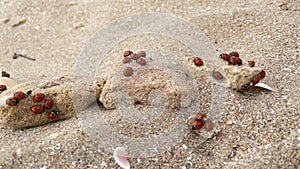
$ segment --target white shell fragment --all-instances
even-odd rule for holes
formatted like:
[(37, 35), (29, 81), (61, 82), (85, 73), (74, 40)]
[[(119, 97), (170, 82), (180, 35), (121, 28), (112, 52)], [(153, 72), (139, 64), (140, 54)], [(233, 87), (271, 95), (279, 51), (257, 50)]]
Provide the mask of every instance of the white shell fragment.
[(114, 151), (114, 152), (113, 156), (117, 164), (121, 167), (125, 169), (130, 169), (130, 164), (128, 160), (127, 159), (127, 154), (124, 148), (122, 147), (117, 147)]
[(272, 91), (274, 91), (271, 87), (266, 84), (262, 83), (258, 83), (254, 86), (257, 87), (258, 87), (266, 89)]

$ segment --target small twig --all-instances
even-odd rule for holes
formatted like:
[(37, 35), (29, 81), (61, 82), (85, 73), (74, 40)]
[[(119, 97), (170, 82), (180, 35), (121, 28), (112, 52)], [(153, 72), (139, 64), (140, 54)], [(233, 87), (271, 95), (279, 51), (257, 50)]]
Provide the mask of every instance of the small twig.
[(28, 57), (26, 55), (14, 53), (13, 59), (17, 59), (18, 57), (22, 57), (32, 61), (35, 61), (36, 59)]
[(23, 20), (20, 20), (14, 24), (13, 23), (12, 27), (16, 27), (25, 23), (26, 21), (26, 19), (21, 19)]

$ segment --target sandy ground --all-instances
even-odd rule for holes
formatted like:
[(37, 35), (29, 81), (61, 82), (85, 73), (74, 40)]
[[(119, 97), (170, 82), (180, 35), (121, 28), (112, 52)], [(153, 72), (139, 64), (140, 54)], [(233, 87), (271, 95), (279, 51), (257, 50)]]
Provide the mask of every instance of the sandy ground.
[[(132, 14), (151, 12), (160, 12), (170, 14), (189, 21), (199, 27), (200, 31), (204, 32), (213, 43), (218, 52), (238, 51), (245, 60), (254, 59), (258, 66), (264, 67), (267, 73), (264, 83), (268, 84), (276, 90), (272, 92), (262, 91), (255, 91), (251, 94), (242, 94), (232, 91), (228, 91), (223, 112), (220, 112), (221, 118), (219, 122), (220, 132), (211, 139), (204, 142), (199, 141), (198, 136), (191, 132), (179, 145), (171, 147), (166, 151), (150, 158), (133, 158), (129, 159), (133, 168), (284, 168), (298, 168), (300, 164), (300, 117), (299, 113), (300, 109), (300, 51), (299, 47), (300, 5), (299, 1), (265, 1), (261, 0), (251, 1), (192, 1), (176, 2), (167, 0), (162, 3), (158, 1), (91, 1), (78, 2), (72, 1), (33, 1), (29, 0), (25, 2), (2, 0), (0, 4), (0, 67), (10, 73), (13, 78), (23, 81), (63, 75), (73, 75), (77, 58), (79, 54), (91, 36), (102, 26), (115, 19)], [(82, 131), (77, 118), (67, 120), (27, 129), (13, 130), (0, 123), (1, 147), (0, 152), (0, 168), (118, 168), (111, 154), (95, 143)], [(37, 61), (32, 61), (22, 58), (12, 59), (14, 52), (28, 55)], [(12, 26), (25, 18), (26, 22), (17, 26)]]

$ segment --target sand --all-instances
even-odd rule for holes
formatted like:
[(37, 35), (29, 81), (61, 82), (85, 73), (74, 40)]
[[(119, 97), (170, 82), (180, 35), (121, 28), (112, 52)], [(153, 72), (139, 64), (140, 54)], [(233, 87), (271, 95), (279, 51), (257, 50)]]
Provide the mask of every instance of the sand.
[[(240, 93), (230, 90), (221, 90), (225, 97), (220, 104), (222, 109), (217, 112), (218, 121), (216, 129), (203, 140), (199, 135), (191, 131), (181, 141), (156, 155), (148, 158), (129, 158), (132, 168), (298, 168), (300, 161), (300, 113), (300, 84), (300, 54), (299, 45), (300, 5), (298, 1), (266, 1), (260, 0), (249, 2), (235, 0), (231, 1), (188, 1), (180, 2), (166, 1), (162, 3), (158, 1), (89, 1), (85, 2), (69, 1), (31, 1), (21, 2), (2, 0), (0, 4), (0, 69), (10, 72), (11, 76), (19, 81), (38, 80), (66, 75), (73, 76), (76, 68), (77, 58), (92, 36), (102, 27), (114, 20), (129, 15), (150, 12), (157, 12), (166, 13), (186, 20), (199, 27), (199, 31), (203, 32), (209, 39), (218, 53), (225, 52), (238, 51), (244, 60), (255, 60), (257, 66), (262, 67), (268, 75), (262, 80), (276, 91), (255, 90), (250, 93)], [(101, 146), (85, 133), (79, 123), (81, 118), (77, 117), (33, 128), (13, 130), (0, 122), (0, 168), (118, 168), (110, 151)], [(213, 85), (204, 86), (199, 94), (205, 96), (199, 108), (210, 115), (210, 93)], [(13, 59), (14, 53), (22, 53), (37, 60), (33, 61), (23, 58)], [(116, 125), (121, 132), (126, 133), (126, 125)], [(139, 50), (143, 46), (136, 42), (132, 49)], [(166, 45), (170, 50), (175, 49), (181, 51), (171, 43)], [(111, 49), (123, 53), (123, 46)]]

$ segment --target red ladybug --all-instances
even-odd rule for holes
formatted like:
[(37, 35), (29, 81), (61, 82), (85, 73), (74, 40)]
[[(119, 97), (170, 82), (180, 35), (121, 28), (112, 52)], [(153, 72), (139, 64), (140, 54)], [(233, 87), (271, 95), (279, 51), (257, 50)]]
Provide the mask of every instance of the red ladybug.
[(235, 57), (236, 61), (237, 61), (237, 65), (240, 65), (238, 66), (242, 65), (242, 59), (238, 58), (240, 57)]
[(35, 105), (30, 107), (30, 111), (34, 113), (35, 114), (42, 114), (44, 111), (44, 107), (40, 105)]
[(37, 102), (35, 103), (39, 102), (42, 102), (44, 100), (45, 96), (43, 93), (36, 93), (33, 97), (33, 102)]
[(0, 93), (3, 91), (7, 90), (7, 89), (6, 85), (0, 85)]
[(133, 52), (129, 50), (126, 50), (124, 53), (124, 57), (126, 57), (132, 54)]
[(255, 65), (255, 61), (251, 60), (249, 62), (248, 60), (248, 65), (249, 63), (250, 67), (254, 67)]
[(196, 118), (194, 119), (198, 120), (202, 120), (202, 119), (206, 118), (206, 114), (200, 112), (196, 114)]
[(228, 62), (230, 66), (231, 65), (236, 65), (237, 64), (237, 60), (236, 57), (230, 57)]
[(15, 93), (14, 94), (14, 98), (20, 101), (21, 100), (25, 98), (26, 98), (26, 94), (24, 92), (20, 91), (19, 91)]
[(130, 56), (131, 59), (136, 60), (140, 58), (140, 56), (136, 53), (132, 53)]
[(201, 58), (197, 57), (196, 56), (193, 60), (194, 64), (197, 66), (202, 66), (203, 64), (203, 62)]
[(131, 60), (131, 58), (129, 57), (124, 57), (122, 61), (124, 64), (129, 63)]
[(219, 59), (220, 58), (224, 60), (229, 61), (230, 56), (226, 53), (222, 53), (219, 55)]
[(204, 124), (205, 123), (201, 120), (197, 120), (193, 122), (192, 130), (200, 130)]
[(246, 84), (242, 86), (242, 91), (245, 92), (249, 92), (251, 89), (250, 84)]
[(59, 114), (61, 113), (58, 111), (52, 111), (48, 113), (48, 117), (52, 120), (57, 119)]
[(6, 77), (9, 78), (10, 76), (10, 74), (4, 71), (0, 72), (2, 73), (2, 77)]
[(16, 98), (12, 97), (6, 99), (6, 104), (10, 106), (16, 106), (19, 102)]
[(53, 100), (50, 98), (46, 98), (44, 102), (44, 108), (48, 110), (52, 108), (54, 104)]
[(260, 75), (260, 79), (263, 79), (265, 77), (266, 73), (263, 69), (259, 74)]
[(239, 56), (238, 52), (232, 52), (228, 54), (230, 55), (228, 56), (233, 57), (239, 57)]
[(138, 54), (139, 57), (146, 57), (146, 52), (144, 51), (139, 51)]
[(252, 82), (252, 85), (256, 85), (260, 80), (260, 75), (255, 75), (257, 76), (254, 76), (251, 82)]

